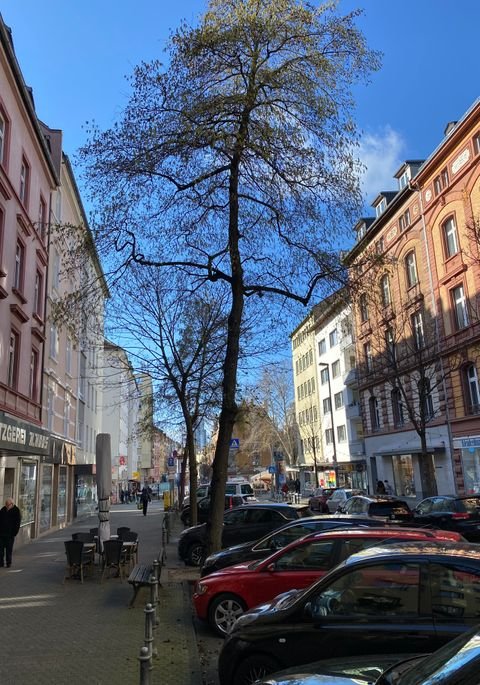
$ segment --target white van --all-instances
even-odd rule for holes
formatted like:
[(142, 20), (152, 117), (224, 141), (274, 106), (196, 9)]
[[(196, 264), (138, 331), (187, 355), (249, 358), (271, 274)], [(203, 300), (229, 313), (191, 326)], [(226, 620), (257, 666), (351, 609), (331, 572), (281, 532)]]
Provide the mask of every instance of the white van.
[[(241, 495), (245, 501), (245, 503), (257, 501), (251, 484), (245, 480), (232, 480), (227, 482), (225, 492), (226, 495)], [(211, 491), (211, 484), (199, 486), (197, 490), (197, 501), (202, 498), (210, 495)], [(189, 504), (190, 496), (185, 496), (182, 504), (182, 508)]]

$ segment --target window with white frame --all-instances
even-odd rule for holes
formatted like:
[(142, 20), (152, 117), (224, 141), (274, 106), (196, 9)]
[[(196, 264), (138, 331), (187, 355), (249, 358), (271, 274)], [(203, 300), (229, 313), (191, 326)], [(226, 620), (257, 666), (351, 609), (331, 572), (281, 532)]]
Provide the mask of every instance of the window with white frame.
[(67, 335), (66, 342), (66, 359), (65, 357), (66, 373), (67, 373), (71, 375), (72, 369), (72, 342), (71, 338)]
[(58, 330), (53, 322), (50, 326), (50, 339), (49, 354), (52, 359), (57, 360), (59, 351), (59, 339)]
[(458, 236), (455, 221), (453, 217), (450, 217), (442, 224), (446, 257), (448, 258), (458, 253), (459, 249)]
[(20, 169), (20, 175), (19, 194), (20, 200), (24, 206), (28, 206), (28, 201), (30, 178), (30, 168), (28, 163), (25, 157), (23, 157)]
[(39, 358), (39, 354), (36, 349), (32, 349), (31, 353), (30, 364), (30, 370), (29, 389), (30, 397), (33, 401), (37, 401), (38, 397), (38, 380)]
[(344, 425), (341, 425), (337, 426), (337, 436), (338, 442), (345, 442), (347, 438), (346, 426)]
[(424, 328), (423, 321), (423, 315), (421, 311), (417, 311), (412, 315), (411, 320), (412, 330), (416, 349), (419, 350), (423, 349), (425, 346)]
[(428, 377), (424, 377), (419, 380), (417, 385), (418, 389), (419, 401), (420, 409), (423, 414), (423, 417), (426, 422), (430, 421), (434, 415), (433, 400), (430, 381)]
[(17, 291), (22, 292), (23, 290), (24, 277), (25, 263), (25, 247), (22, 242), (18, 238), (16, 246), (15, 259), (14, 279), (13, 286)]
[(362, 293), (360, 296), (359, 300), (359, 304), (360, 316), (362, 322), (366, 322), (367, 321), (369, 317), (367, 297), (366, 293)]
[(447, 188), (449, 180), (448, 173), (446, 167), (434, 180), (434, 192), (435, 196), (439, 195), (441, 192)]
[(476, 155), (480, 154), (480, 133), (477, 133), (473, 138), (473, 142), (474, 154)]
[(416, 262), (415, 253), (414, 251), (410, 251), (405, 258), (405, 262), (407, 285), (409, 288), (415, 286), (418, 282), (418, 278)]
[(341, 371), (340, 360), (336, 360), (332, 365), (332, 377), (334, 378), (338, 378), (336, 377), (340, 376)]
[(324, 338), (318, 342), (318, 351), (320, 356), (326, 353), (327, 349), (326, 344), (326, 339)]
[(330, 428), (325, 430), (325, 441), (327, 445), (329, 445), (333, 443), (333, 438), (334, 434), (333, 433), (333, 429)]
[(468, 391), (467, 398), (467, 413), (472, 414), (480, 413), (480, 391), (477, 371), (474, 364), (471, 363), (464, 367), (465, 383)]
[(323, 385), (327, 383), (328, 383), (329, 377), (329, 369), (327, 368), (322, 368), (320, 373), (321, 383)]
[(365, 366), (367, 371), (370, 372), (373, 370), (373, 360), (371, 344), (372, 343), (368, 342), (364, 344), (364, 356)]
[(334, 401), (335, 409), (339, 409), (344, 406), (344, 395), (342, 390), (334, 395)]
[(387, 359), (387, 363), (392, 364), (396, 363), (396, 344), (392, 328), (388, 327), (385, 332), (385, 344)]
[(390, 280), (388, 274), (382, 276), (380, 283), (381, 295), (382, 304), (385, 308), (391, 305), (391, 299)]
[(41, 271), (37, 269), (35, 278), (34, 295), (34, 311), (37, 316), (41, 318), (43, 317), (43, 275)]
[(330, 413), (331, 411), (331, 400), (329, 397), (323, 399), (323, 413), (324, 415)]
[(408, 226), (410, 225), (411, 221), (409, 209), (407, 209), (399, 218), (399, 227), (401, 232), (405, 231)]
[(59, 289), (60, 283), (60, 256), (57, 250), (54, 250), (53, 262), (52, 277), (52, 283), (54, 288)]
[(337, 330), (335, 327), (329, 334), (329, 340), (330, 348), (334, 347), (337, 344), (338, 340), (338, 335)]
[(372, 395), (369, 399), (369, 407), (371, 426), (372, 431), (377, 431), (380, 427), (380, 415), (379, 410), (378, 401), (376, 397)]
[(380, 201), (376, 206), (375, 209), (377, 219), (385, 210), (387, 206), (387, 203), (386, 198), (383, 197)]
[(402, 399), (400, 390), (397, 386), (391, 390), (391, 399), (393, 416), (394, 426), (399, 427), (403, 426), (404, 422), (404, 416)]
[(469, 324), (467, 301), (465, 294), (463, 285), (460, 285), (452, 289), (451, 294), (455, 319), (455, 325), (458, 330), (467, 327)]
[(47, 226), (47, 206), (45, 200), (40, 196), (39, 207), (39, 211), (37, 231), (42, 239), (43, 240), (45, 239)]
[(0, 108), (0, 164), (4, 165), (5, 161), (7, 144), (7, 121), (5, 116), (2, 110)]
[(7, 383), (10, 388), (16, 389), (18, 380), (19, 359), (20, 351), (20, 336), (17, 331), (11, 330), (9, 339), (8, 358)]

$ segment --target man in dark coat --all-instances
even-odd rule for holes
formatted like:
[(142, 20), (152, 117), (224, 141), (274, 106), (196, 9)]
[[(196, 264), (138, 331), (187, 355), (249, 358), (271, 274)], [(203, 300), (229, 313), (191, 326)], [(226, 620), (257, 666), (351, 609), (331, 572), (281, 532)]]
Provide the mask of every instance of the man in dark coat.
[(3, 567), (5, 562), (7, 567), (10, 567), (12, 563), (12, 553), (14, 540), (19, 531), (21, 520), (21, 514), (19, 509), (14, 503), (13, 499), (7, 498), (5, 502), (5, 506), (0, 509), (0, 567)]
[(148, 504), (151, 500), (151, 499), (148, 488), (144, 486), (141, 493), (140, 498), (140, 502), (142, 503), (143, 515), (146, 516), (147, 514), (147, 510)]

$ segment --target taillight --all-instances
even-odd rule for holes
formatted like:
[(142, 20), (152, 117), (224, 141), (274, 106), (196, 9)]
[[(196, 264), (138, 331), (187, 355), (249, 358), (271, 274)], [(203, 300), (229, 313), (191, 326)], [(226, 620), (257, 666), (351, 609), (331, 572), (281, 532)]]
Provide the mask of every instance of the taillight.
[(470, 518), (471, 514), (467, 512), (461, 513), (463, 512), (452, 513), (452, 519), (457, 520), (465, 520)]

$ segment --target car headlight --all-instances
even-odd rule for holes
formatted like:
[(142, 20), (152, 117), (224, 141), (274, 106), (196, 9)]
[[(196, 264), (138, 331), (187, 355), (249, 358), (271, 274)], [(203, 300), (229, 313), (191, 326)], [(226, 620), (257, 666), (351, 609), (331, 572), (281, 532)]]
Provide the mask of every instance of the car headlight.
[(199, 581), (196, 586), (196, 594), (201, 595), (205, 594), (207, 591), (208, 590), (208, 586), (200, 581)]

